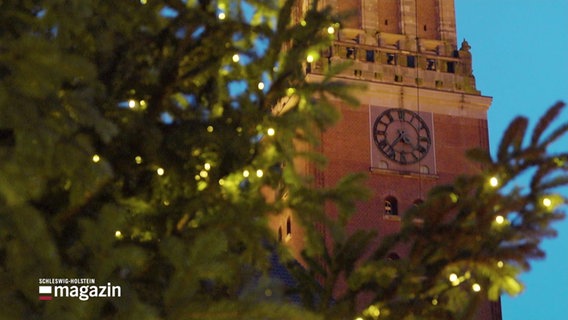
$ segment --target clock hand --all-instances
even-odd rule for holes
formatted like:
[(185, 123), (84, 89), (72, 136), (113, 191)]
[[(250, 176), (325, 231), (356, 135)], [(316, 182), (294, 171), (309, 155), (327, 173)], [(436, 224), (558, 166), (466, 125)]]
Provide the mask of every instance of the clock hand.
[(404, 132), (401, 130), (398, 131), (399, 135), (391, 144), (391, 147), (394, 147), (402, 138), (403, 140)]

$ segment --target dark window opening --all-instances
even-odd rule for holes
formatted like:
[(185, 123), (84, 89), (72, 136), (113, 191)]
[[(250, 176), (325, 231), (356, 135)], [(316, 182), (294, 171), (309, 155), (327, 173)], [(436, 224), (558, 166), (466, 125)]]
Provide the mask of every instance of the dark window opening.
[(392, 65), (396, 64), (395, 63), (395, 55), (392, 53), (387, 53), (387, 64)]
[(436, 69), (436, 61), (433, 59), (427, 59), (427, 70), (430, 70), (435, 71)]
[(287, 218), (286, 227), (286, 235), (288, 239), (291, 235), (292, 230), (291, 221), (290, 217)]
[(394, 197), (390, 196), (385, 199), (384, 204), (385, 215), (398, 215), (398, 208), (397, 199)]
[(374, 50), (366, 50), (366, 61), (369, 62), (373, 62), (375, 61)]
[(407, 56), (407, 66), (411, 68), (415, 68), (416, 66), (416, 61), (415, 56)]
[(384, 21), (384, 25), (388, 25), (388, 19), (385, 19)]
[(423, 28), (424, 31), (427, 31), (427, 25), (424, 25)]
[(447, 62), (447, 72), (451, 73), (455, 73), (455, 62)]
[(278, 242), (282, 242), (283, 237), (282, 232), (282, 227), (279, 227), (278, 230)]
[(346, 52), (346, 58), (350, 59), (354, 59), (355, 57), (355, 48), (351, 47), (347, 47)]

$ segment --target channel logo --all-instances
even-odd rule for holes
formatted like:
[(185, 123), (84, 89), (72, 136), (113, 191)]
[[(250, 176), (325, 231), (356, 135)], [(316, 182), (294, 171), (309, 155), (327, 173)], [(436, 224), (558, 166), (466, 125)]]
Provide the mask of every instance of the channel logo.
[(105, 285), (94, 285), (94, 279), (40, 279), (39, 292), (39, 300), (44, 301), (50, 301), (56, 298), (76, 298), (82, 301), (86, 301), (92, 298), (110, 298), (121, 297), (122, 293), (121, 286), (113, 285), (109, 282)]
[(52, 300), (52, 287), (50, 286), (39, 286), (39, 300), (45, 301)]

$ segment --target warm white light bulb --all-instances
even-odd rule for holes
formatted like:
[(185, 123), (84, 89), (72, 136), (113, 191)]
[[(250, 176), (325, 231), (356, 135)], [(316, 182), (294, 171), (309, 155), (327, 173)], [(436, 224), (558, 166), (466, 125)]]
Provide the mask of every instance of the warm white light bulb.
[(478, 283), (474, 283), (472, 286), (472, 290), (475, 292), (477, 292), (481, 291), (481, 287)]
[(164, 175), (165, 171), (164, 169), (160, 167), (160, 169), (159, 167), (156, 171), (159, 176), (160, 176)]
[(550, 207), (552, 204), (552, 202), (550, 198), (547, 197), (542, 200), (542, 204), (546, 207)]
[(259, 169), (256, 171), (257, 178), (258, 176), (259, 178), (263, 176), (263, 170)]
[(329, 26), (327, 30), (328, 34), (334, 34), (335, 32), (335, 28), (333, 26)]
[(96, 154), (94, 156), (93, 154), (92, 160), (94, 163), (98, 163), (100, 160), (100, 156)]
[(218, 15), (219, 20), (224, 20), (226, 18), (226, 14), (224, 12), (220, 12)]
[(490, 185), (493, 187), (497, 187), (499, 184), (499, 179), (498, 181), (497, 177), (491, 177), (489, 181)]
[(268, 128), (267, 131), (268, 136), (274, 136), (275, 134), (275, 129), (273, 128)]
[(234, 54), (232, 57), (233, 62), (237, 63), (238, 61), (239, 63), (240, 58), (241, 57), (237, 54)]
[(249, 177), (250, 173), (248, 170), (244, 170), (243, 172), (243, 176), (246, 178)]
[(496, 216), (495, 220), (497, 224), (503, 224), (505, 220), (505, 218), (503, 216), (499, 215), (497, 216)]
[(259, 90), (263, 90), (265, 87), (264, 83), (263, 82), (259, 82), (258, 84), (258, 88)]
[(308, 63), (312, 63), (314, 60), (314, 59), (313, 55), (309, 54), (311, 55), (308, 55), (306, 59)]
[(457, 274), (453, 273), (451, 275), (450, 273), (449, 280), (450, 282), (454, 282), (458, 280), (458, 278)]

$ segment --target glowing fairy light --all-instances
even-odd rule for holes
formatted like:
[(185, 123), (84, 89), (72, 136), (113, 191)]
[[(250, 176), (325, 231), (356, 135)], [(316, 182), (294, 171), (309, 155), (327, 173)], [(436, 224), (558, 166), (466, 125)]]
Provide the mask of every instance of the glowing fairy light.
[(114, 235), (116, 239), (122, 239), (123, 237), (123, 235), (121, 231), (120, 230), (116, 230)]
[(474, 283), (472, 286), (472, 290), (475, 292), (479, 292), (481, 291), (481, 287), (478, 283)]
[(205, 171), (206, 170), (210, 170), (211, 168), (211, 164), (209, 163), (205, 163), (204, 166)]
[(134, 159), (136, 163), (136, 164), (140, 164), (144, 161), (143, 160), (141, 156), (136, 156)]
[(495, 187), (497, 187), (499, 185), (499, 181), (497, 177), (491, 177), (489, 181), (490, 186)]
[(259, 169), (256, 171), (256, 176), (259, 177), (259, 178), (263, 176), (263, 170)]
[(165, 174), (165, 170), (164, 169), (160, 167), (160, 168), (157, 169), (156, 172), (159, 176), (163, 176)]
[(497, 264), (498, 269), (499, 268), (503, 268), (504, 264), (503, 261), (498, 261)]
[(219, 20), (224, 20), (226, 18), (226, 14), (224, 12), (220, 12), (218, 15)]
[(128, 101), (128, 107), (131, 108), (131, 109), (136, 107), (136, 101), (132, 99)]
[(273, 128), (268, 128), (267, 131), (267, 135), (270, 136), (274, 136), (275, 134), (275, 129)]
[(93, 155), (92, 160), (94, 163), (98, 163), (101, 159), (99, 155), (98, 154), (94, 154), (96, 155)]
[(234, 54), (232, 57), (232, 61), (236, 63), (240, 61), (240, 56), (238, 54)]
[(335, 28), (333, 26), (329, 26), (327, 29), (327, 33), (331, 35), (335, 33)]
[(249, 178), (250, 172), (248, 170), (244, 170), (243, 173), (243, 177), (247, 178), (248, 176)]
[(265, 88), (265, 84), (263, 82), (259, 82), (258, 84), (258, 88), (259, 90), (263, 90)]
[(542, 200), (542, 204), (546, 207), (550, 207), (552, 204), (552, 202), (550, 198), (546, 197)]
[(312, 63), (314, 60), (314, 56), (310, 54), (309, 54), (306, 59), (308, 63)]
[(498, 224), (503, 224), (505, 222), (505, 218), (503, 216), (499, 215), (497, 217), (496, 215), (495, 222)]

